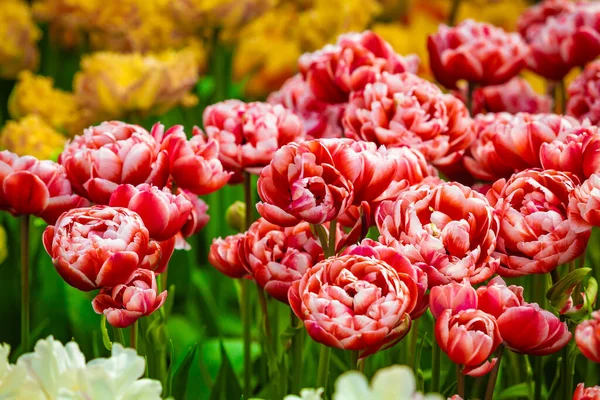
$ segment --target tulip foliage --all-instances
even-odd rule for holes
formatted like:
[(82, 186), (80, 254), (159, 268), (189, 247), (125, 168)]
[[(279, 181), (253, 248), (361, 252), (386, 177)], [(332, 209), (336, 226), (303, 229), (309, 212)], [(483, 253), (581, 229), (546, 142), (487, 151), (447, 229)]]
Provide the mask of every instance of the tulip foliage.
[[(596, 303), (600, 270), (600, 60), (600, 7), (595, 3), (544, 0), (520, 15), (516, 33), (470, 19), (439, 26), (426, 42), (430, 62), (398, 53), (374, 31), (342, 34), (336, 42), (298, 58), (297, 71), (264, 101), (242, 101), (218, 81), (197, 86), (199, 95), (214, 83), (218, 91), (191, 111), (163, 114), (162, 122), (129, 114), (121, 121), (98, 121), (69, 139), (55, 161), (0, 151), (0, 207), (10, 246), (22, 249), (0, 271), (19, 270), (21, 286), (5, 284), (8, 295), (21, 296), (21, 308), (1, 305), (8, 318), (20, 314), (21, 326), (7, 341), (33, 365), (44, 344), (33, 352), (33, 339), (51, 335), (77, 340), (84, 351), (99, 356), (131, 347), (147, 359), (147, 377), (161, 381), (164, 398), (237, 399), (359, 399), (600, 399), (600, 312)], [(51, 399), (92, 390), (77, 384), (77, 375), (89, 386), (91, 367), (52, 366), (52, 374), (63, 380), (51, 394), (43, 377), (31, 378), (33, 369), (7, 362), (0, 374), (0, 398), (15, 398), (15, 382), (26, 383)], [(550, 91), (541, 95), (521, 74), (528, 69), (543, 77)], [(221, 80), (223, 59), (218, 59), (211, 72)], [(564, 77), (579, 69), (579, 74), (566, 88)], [(63, 360), (63, 346), (55, 345)]]

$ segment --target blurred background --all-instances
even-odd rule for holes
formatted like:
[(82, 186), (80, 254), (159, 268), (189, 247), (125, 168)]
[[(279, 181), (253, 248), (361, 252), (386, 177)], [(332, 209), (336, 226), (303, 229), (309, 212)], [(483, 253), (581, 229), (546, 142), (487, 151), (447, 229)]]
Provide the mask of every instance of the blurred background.
[[(105, 120), (118, 119), (150, 128), (157, 120), (167, 127), (182, 123), (190, 135), (192, 126), (201, 126), (203, 108), (224, 99), (263, 100), (297, 72), (297, 60), (301, 54), (321, 48), (342, 33), (370, 29), (381, 35), (400, 54), (416, 53), (422, 60), (420, 75), (429, 78), (426, 38), (442, 23), (473, 18), (514, 31), (518, 15), (532, 3), (525, 0), (462, 0), (458, 8), (453, 0), (49, 0), (30, 1), (0, 0), (0, 148), (42, 159), (56, 159), (68, 138), (78, 134), (86, 127)], [(174, 361), (182, 359), (191, 345), (199, 343), (191, 370), (192, 376), (187, 389), (188, 398), (209, 399), (210, 389), (226, 381), (227, 374), (239, 374), (242, 363), (242, 344), (239, 319), (237, 282), (222, 276), (207, 264), (207, 249), (213, 238), (234, 233), (224, 222), (225, 208), (242, 197), (241, 188), (230, 186), (204, 198), (209, 206), (210, 224), (194, 239), (190, 251), (177, 251), (170, 264), (169, 283), (173, 312), (168, 322), (169, 346)], [(32, 235), (32, 325), (34, 340), (51, 334), (63, 341), (75, 339), (89, 358), (107, 354), (101, 342), (100, 317), (94, 313), (90, 303), (92, 296), (67, 286), (55, 271), (41, 244), (42, 220), (35, 221)], [(17, 347), (19, 340), (19, 276), (18, 223), (9, 214), (2, 214), (0, 234), (0, 318), (0, 341)], [(545, 92), (542, 79), (526, 72), (524, 76), (539, 93)], [(272, 304), (274, 314), (288, 317), (289, 313), (282, 304)], [(224, 364), (219, 344), (223, 342), (229, 362)], [(261, 354), (257, 343), (255, 354)]]

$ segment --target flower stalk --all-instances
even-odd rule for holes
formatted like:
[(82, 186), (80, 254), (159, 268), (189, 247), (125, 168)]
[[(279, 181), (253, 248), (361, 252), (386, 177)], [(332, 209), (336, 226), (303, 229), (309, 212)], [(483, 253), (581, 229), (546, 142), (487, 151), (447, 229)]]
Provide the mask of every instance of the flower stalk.
[(28, 351), (30, 347), (30, 287), (29, 264), (29, 244), (30, 222), (30, 217), (28, 214), (24, 214), (21, 218), (20, 234), (21, 240), (21, 324), (21, 345), (24, 352)]
[(494, 391), (496, 384), (499, 371), (502, 359), (504, 349), (504, 345), (500, 345), (496, 351), (495, 357), (497, 357), (497, 361), (490, 374), (486, 390), (485, 400), (493, 400)]

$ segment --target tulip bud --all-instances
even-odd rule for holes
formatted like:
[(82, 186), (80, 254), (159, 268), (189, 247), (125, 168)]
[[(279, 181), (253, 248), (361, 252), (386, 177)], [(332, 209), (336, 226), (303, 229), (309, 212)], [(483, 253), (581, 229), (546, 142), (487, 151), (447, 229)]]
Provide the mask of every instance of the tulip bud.
[(245, 230), (245, 225), (246, 203), (239, 201), (237, 201), (227, 208), (225, 215), (225, 220), (228, 226), (237, 231), (241, 232)]

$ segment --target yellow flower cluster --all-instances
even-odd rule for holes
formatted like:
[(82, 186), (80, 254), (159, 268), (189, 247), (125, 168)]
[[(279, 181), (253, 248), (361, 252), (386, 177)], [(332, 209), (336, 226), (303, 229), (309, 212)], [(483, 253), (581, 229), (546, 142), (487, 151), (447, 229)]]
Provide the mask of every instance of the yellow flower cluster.
[(0, 148), (3, 150), (8, 150), (22, 156), (27, 155), (31, 155), (39, 159), (55, 159), (63, 148), (66, 141), (65, 137), (45, 122), (40, 116), (31, 114), (18, 121), (8, 121), (4, 126), (0, 134)]
[(9, 97), (8, 108), (11, 118), (19, 119), (31, 114), (37, 115), (53, 128), (71, 135), (80, 134), (81, 130), (92, 122), (89, 117), (85, 118), (85, 113), (77, 104), (75, 97), (72, 93), (56, 89), (51, 78), (33, 74), (28, 71), (24, 71), (19, 74), (19, 79)]
[(303, 52), (315, 50), (328, 43), (334, 42), (341, 33), (364, 30), (381, 10), (379, 3), (375, 0), (306, 0), (283, 2), (278, 6), (269, 10), (250, 22), (241, 29), (238, 36), (238, 42), (234, 57), (233, 71), (236, 79), (248, 78), (246, 89), (246, 94), (252, 97), (258, 97), (278, 88), (283, 82), (295, 72), (297, 59)]
[(41, 21), (48, 22), (53, 39), (67, 47), (78, 46), (88, 42), (94, 50), (107, 50), (123, 52), (138, 52), (161, 51), (166, 49), (186, 47), (194, 39), (177, 20), (171, 8), (171, 0), (127, 0), (111, 1), (89, 0), (37, 0), (34, 5), (35, 16)]
[(159, 115), (178, 104), (193, 105), (194, 99), (190, 99), (190, 89), (197, 83), (200, 57), (192, 46), (181, 50), (168, 50), (158, 53), (143, 55), (139, 53), (124, 54), (109, 52), (98, 52), (83, 58), (80, 71), (76, 73), (73, 86), (76, 100), (82, 107), (90, 110), (95, 116), (97, 120), (130, 116), (141, 117), (151, 114)]
[(16, 0), (2, 0), (0, 8), (0, 48), (0, 78), (9, 79), (14, 79), (21, 70), (33, 70), (37, 68), (39, 60), (39, 53), (37, 47), (37, 43), (41, 36), (41, 32), (34, 22), (28, 5), (24, 1)]

